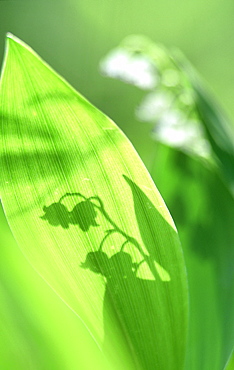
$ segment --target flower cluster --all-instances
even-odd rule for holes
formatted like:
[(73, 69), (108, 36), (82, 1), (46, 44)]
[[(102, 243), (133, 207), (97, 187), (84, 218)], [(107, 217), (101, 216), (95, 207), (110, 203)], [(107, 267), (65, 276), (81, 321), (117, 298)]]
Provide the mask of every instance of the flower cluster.
[(100, 63), (100, 70), (103, 75), (122, 80), (127, 83), (134, 85), (143, 90), (149, 90), (138, 106), (135, 113), (138, 120), (147, 122), (153, 125), (152, 138), (157, 141), (190, 154), (209, 159), (211, 152), (211, 148), (204, 129), (203, 124), (198, 113), (196, 103), (196, 92), (192, 84), (190, 77), (183, 67), (182, 68), (170, 51), (160, 45), (154, 43), (145, 37), (137, 35), (132, 35), (123, 40), (119, 46), (107, 54)]

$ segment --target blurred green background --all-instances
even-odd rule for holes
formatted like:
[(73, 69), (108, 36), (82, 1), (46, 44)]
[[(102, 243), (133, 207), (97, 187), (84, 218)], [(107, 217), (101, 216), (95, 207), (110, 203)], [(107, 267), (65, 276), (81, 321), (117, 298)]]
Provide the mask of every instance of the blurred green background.
[(232, 0), (201, 1), (167, 0), (161, 1), (149, 0), (143, 1), (129, 0), (124, 2), (120, 0), (96, 0), (21, 1), (0, 1), (0, 60), (3, 55), (5, 34), (10, 31), (27, 43), (60, 74), (95, 105), (113, 119), (124, 131), (136, 147), (141, 156), (147, 160), (149, 141), (148, 132), (150, 128), (135, 121), (133, 115), (133, 110), (142, 93), (133, 87), (124, 85), (120, 82), (103, 78), (98, 71), (98, 64), (100, 60), (109, 50), (118, 45), (121, 40), (130, 34), (143, 34), (150, 37), (153, 41), (162, 43), (169, 48), (175, 46), (181, 49), (205, 79), (215, 95), (230, 117), (234, 117), (234, 109), (232, 93), (232, 88), (234, 84), (234, 70), (233, 66), (234, 50), (233, 46), (234, 30), (233, 18), (234, 14), (234, 4)]
[[(234, 83), (234, 49), (233, 45), (234, 33), (234, 0), (197, 1), (147, 0), (143, 1), (129, 0), (93, 0), (17, 1), (0, 1), (0, 60), (3, 59), (5, 36), (6, 32), (11, 32), (29, 45), (76, 89), (116, 122), (132, 142), (146, 165), (150, 166), (155, 149), (155, 142), (151, 141), (149, 125), (138, 122), (134, 115), (135, 107), (145, 93), (134, 87), (100, 75), (98, 65), (101, 59), (127, 36), (131, 34), (143, 34), (168, 47), (178, 47), (197, 69), (222, 107), (234, 123), (233, 87)], [(35, 273), (21, 254), (10, 233), (3, 212), (1, 212), (1, 234), (0, 239), (1, 255), (0, 274), (1, 302), (4, 320), (1, 329), (4, 334), (0, 341), (0, 355), (6, 369), (78, 369), (89, 369), (91, 365), (88, 354), (78, 350), (80, 337), (86, 338), (81, 348), (86, 347), (95, 351), (95, 344), (86, 330), (71, 311), (57, 297)], [(203, 194), (203, 201), (209, 195), (208, 206), (201, 205), (203, 220), (195, 226), (205, 225), (202, 229), (205, 233), (206, 243), (216, 243), (211, 262), (207, 257), (201, 261), (202, 241), (200, 240), (198, 255), (185, 250), (188, 268), (195, 269), (191, 274), (190, 286), (198, 285), (197, 293), (192, 296), (191, 305), (196, 301), (203, 302), (195, 316), (194, 321), (200, 329), (195, 329), (193, 338), (202, 337), (205, 322), (204, 343), (194, 344), (188, 363), (194, 364), (187, 369), (222, 369), (229, 352), (231, 339), (225, 351), (224, 336), (231, 338), (230, 327), (230, 288), (227, 281), (231, 278), (225, 264), (233, 247), (234, 235), (229, 230), (225, 246), (219, 247), (227, 252), (221, 256), (216, 235), (210, 240), (207, 230), (212, 234), (212, 222), (220, 223), (220, 210), (210, 205), (217, 194), (221, 194), (224, 217), (228, 217), (231, 231), (233, 211), (227, 208), (233, 201), (223, 183), (200, 167), (175, 151), (167, 152), (167, 148), (162, 147), (157, 159), (161, 163), (154, 178), (179, 226), (181, 221), (181, 237), (189, 246), (191, 230), (187, 232), (181, 217), (188, 214), (181, 212), (177, 216), (175, 210), (183, 204), (181, 191), (190, 193), (187, 199), (192, 199), (192, 194), (196, 194), (192, 208), (190, 227), (199, 215), (198, 200), (203, 203), (199, 195)], [(222, 240), (226, 224), (220, 225), (220, 240)], [(176, 178), (174, 189), (170, 188), (171, 178)], [(201, 292), (201, 286), (206, 283), (211, 285)], [(219, 293), (225, 289), (222, 302), (219, 298)], [(96, 351), (96, 360), (101, 362), (100, 353)], [(205, 346), (211, 350), (207, 360)], [(195, 359), (199, 350), (201, 355), (199, 361)], [(192, 243), (198, 243), (198, 238), (193, 237)], [(180, 182), (187, 185), (180, 190)], [(203, 182), (198, 186), (199, 175)], [(214, 365), (214, 354), (215, 350), (217, 359)], [(168, 171), (167, 176), (163, 177), (164, 171)], [(21, 350), (19, 343), (25, 343)], [(205, 254), (212, 250), (212, 245)], [(190, 207), (186, 204), (188, 213)]]

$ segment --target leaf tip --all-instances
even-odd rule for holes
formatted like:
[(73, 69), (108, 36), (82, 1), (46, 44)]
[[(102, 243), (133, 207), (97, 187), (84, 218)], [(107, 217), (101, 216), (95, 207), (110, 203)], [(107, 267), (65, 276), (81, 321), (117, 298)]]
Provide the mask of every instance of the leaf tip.
[(1, 72), (0, 81), (2, 81), (2, 78), (6, 63), (6, 60), (8, 55), (9, 43), (9, 39), (14, 37), (14, 35), (9, 32), (7, 32), (6, 35), (6, 40), (4, 53), (2, 66), (1, 68)]
[(6, 62), (8, 58), (9, 51), (10, 47), (11, 49), (10, 44), (14, 43), (20, 44), (21, 42), (21, 40), (19, 39), (10, 32), (7, 32), (6, 34), (5, 47), (3, 61), (1, 71), (1, 76), (0, 81), (2, 81), (3, 74), (6, 66)]
[(6, 42), (8, 43), (13, 41), (15, 43), (22, 45), (24, 45), (23, 41), (21, 40), (16, 36), (10, 32), (7, 32), (6, 35)]
[(7, 32), (6, 34), (6, 38), (14, 38), (15, 37), (11, 32)]

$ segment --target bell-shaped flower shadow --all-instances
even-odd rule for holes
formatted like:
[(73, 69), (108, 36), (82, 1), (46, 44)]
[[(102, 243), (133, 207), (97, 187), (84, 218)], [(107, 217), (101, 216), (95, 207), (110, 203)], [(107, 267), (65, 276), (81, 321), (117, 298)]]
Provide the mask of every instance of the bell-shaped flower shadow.
[(109, 259), (106, 253), (101, 251), (97, 251), (95, 252), (91, 252), (87, 254), (85, 262), (81, 263), (80, 267), (86, 269), (88, 269), (95, 273), (100, 274), (104, 275), (102, 276), (107, 276), (109, 271)]
[(136, 270), (136, 266), (137, 264), (132, 262), (132, 258), (131, 257), (128, 253), (121, 251), (112, 256), (110, 259), (110, 279), (113, 275), (115, 276), (117, 275), (119, 279), (132, 277)]
[(48, 221), (50, 225), (55, 226), (61, 226), (65, 229), (69, 229), (69, 212), (65, 205), (64, 205), (60, 203), (52, 203), (49, 207), (44, 206), (42, 210), (46, 213), (40, 218)]
[(88, 199), (77, 204), (70, 213), (70, 223), (75, 225), (79, 225), (80, 228), (84, 231), (88, 231), (90, 226), (99, 226), (96, 221), (95, 218), (97, 217), (97, 213), (95, 209), (95, 205), (90, 201)]

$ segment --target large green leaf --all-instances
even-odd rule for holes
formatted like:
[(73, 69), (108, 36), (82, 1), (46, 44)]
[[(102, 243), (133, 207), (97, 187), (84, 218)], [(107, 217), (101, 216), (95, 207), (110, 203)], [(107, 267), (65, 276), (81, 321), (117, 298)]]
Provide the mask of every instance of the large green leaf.
[(111, 368), (179, 369), (183, 367), (185, 351), (187, 324), (187, 284), (183, 258), (176, 230), (168, 211), (145, 168), (130, 143), (112, 121), (90, 104), (44, 63), (30, 48), (13, 36), (9, 35), (0, 91), (1, 105), (1, 166), (2, 170), (1, 195), (5, 212), (15, 237), (22, 250), (37, 271), (82, 320), (89, 329), (100, 348), (104, 345), (104, 349), (111, 363)]

